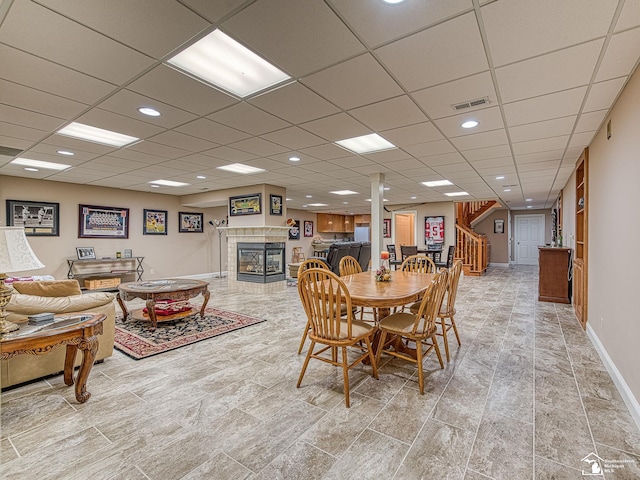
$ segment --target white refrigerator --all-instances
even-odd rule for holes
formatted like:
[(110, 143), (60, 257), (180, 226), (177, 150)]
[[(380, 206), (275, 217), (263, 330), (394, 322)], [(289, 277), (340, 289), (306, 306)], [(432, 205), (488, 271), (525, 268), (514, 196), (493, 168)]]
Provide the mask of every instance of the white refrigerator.
[(354, 240), (357, 242), (369, 242), (371, 241), (370, 236), (370, 228), (368, 227), (355, 227), (354, 234)]

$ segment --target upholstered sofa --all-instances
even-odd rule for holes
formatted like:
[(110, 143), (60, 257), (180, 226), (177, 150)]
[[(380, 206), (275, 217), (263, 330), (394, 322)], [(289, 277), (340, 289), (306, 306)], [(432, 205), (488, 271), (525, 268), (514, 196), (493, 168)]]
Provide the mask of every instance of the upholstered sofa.
[[(8, 315), (7, 320), (15, 323), (28, 322), (28, 315), (45, 312), (60, 314), (75, 312), (89, 312), (107, 315), (103, 325), (103, 334), (99, 336), (99, 348), (95, 360), (101, 360), (112, 355), (113, 351), (115, 326), (115, 294), (106, 292), (93, 292), (82, 294), (77, 280), (63, 280), (59, 281), (27, 282), (13, 282), (15, 292), (6, 308)], [(0, 364), (1, 384), (2, 388), (22, 383), (49, 375), (59, 373), (63, 371), (66, 348), (59, 347), (46, 354), (37, 356), (22, 354), (7, 360), (2, 360)], [(80, 364), (82, 356), (77, 354), (76, 365)]]

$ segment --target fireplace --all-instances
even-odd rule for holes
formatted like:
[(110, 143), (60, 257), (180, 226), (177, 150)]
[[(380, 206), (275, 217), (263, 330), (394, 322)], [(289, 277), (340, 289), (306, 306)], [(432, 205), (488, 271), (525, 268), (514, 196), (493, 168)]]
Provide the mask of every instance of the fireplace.
[(285, 242), (267, 243), (243, 243), (237, 242), (237, 280), (241, 281), (259, 283), (271, 283), (285, 280)]

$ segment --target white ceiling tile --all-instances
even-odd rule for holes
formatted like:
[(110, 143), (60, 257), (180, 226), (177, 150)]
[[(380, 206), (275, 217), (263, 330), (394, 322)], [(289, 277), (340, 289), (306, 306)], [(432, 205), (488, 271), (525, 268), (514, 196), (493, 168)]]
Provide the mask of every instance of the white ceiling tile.
[(465, 158), (461, 154), (457, 152), (447, 153), (434, 155), (430, 156), (420, 157), (419, 160), (426, 165), (432, 167), (445, 164), (454, 163), (462, 163), (466, 162)]
[(244, 102), (239, 103), (217, 112), (207, 117), (212, 120), (252, 135), (260, 135), (290, 126), (290, 124), (268, 113)]
[(199, 138), (174, 131), (166, 131), (150, 138), (149, 140), (153, 142), (169, 146), (173, 146), (189, 152), (199, 152), (217, 147), (217, 144)]
[(230, 144), (230, 147), (256, 155), (265, 157), (286, 151), (287, 149), (279, 145), (257, 137), (254, 137)]
[(407, 95), (394, 98), (355, 109), (348, 112), (365, 125), (377, 132), (426, 122), (427, 118)]
[(584, 112), (589, 112), (608, 108), (612, 105), (627, 79), (627, 77), (623, 77), (593, 84), (583, 109)]
[(503, 157), (493, 158), (482, 160), (477, 160), (470, 163), (477, 171), (483, 170), (488, 168), (499, 167), (501, 168), (506, 167), (513, 167), (514, 163), (512, 157), (508, 156), (509, 157)]
[(301, 123), (334, 114), (339, 112), (338, 108), (299, 82), (295, 82), (287, 85), (250, 99), (247, 101), (282, 118), (293, 123)]
[(322, 160), (329, 160), (346, 157), (352, 155), (352, 153), (336, 145), (331, 143), (332, 144), (325, 144), (308, 148), (302, 149), (299, 151), (303, 154)]
[(223, 30), (234, 38), (241, 38), (246, 45), (272, 62), (287, 73), (295, 77), (300, 77), (350, 57), (363, 51), (364, 47), (358, 40), (324, 2), (308, 1), (268, 0), (253, 3), (222, 24)]
[(386, 139), (395, 145), (400, 147), (438, 140), (442, 140), (444, 138), (440, 132), (436, 129), (432, 123), (427, 122), (417, 124), (381, 132), (381, 135)]
[(132, 136), (143, 139), (161, 132), (163, 128), (138, 120), (107, 111), (95, 108), (89, 111), (77, 118), (76, 122)]
[(627, 75), (631, 71), (638, 61), (640, 57), (640, 27), (635, 29), (614, 35), (611, 39), (606, 51), (595, 80), (597, 82)]
[[(376, 54), (387, 68), (394, 72), (397, 79), (409, 91), (413, 91), (480, 72), (489, 69), (479, 30), (474, 13), (469, 13), (397, 41), (375, 50)], [(456, 62), (450, 62), (454, 57)]]
[[(485, 109), (462, 113), (452, 116), (435, 120), (434, 123), (443, 133), (446, 137), (456, 137), (466, 135), (474, 135), (480, 133), (505, 128), (500, 110), (496, 105)], [(461, 124), (470, 120), (474, 120), (479, 122), (478, 126), (468, 129), (463, 128)]]
[(127, 148), (133, 151), (140, 152), (159, 157), (158, 161), (164, 160), (166, 158), (179, 158), (189, 154), (189, 151), (149, 141), (144, 141)]
[(598, 130), (607, 114), (608, 110), (603, 110), (595, 111), (581, 114), (579, 119), (576, 125), (575, 132), (579, 133), (587, 131), (593, 131)]
[(213, 2), (209, 0), (181, 0), (181, 3), (188, 6), (211, 22), (217, 22), (245, 3), (245, 0), (217, 0)]
[(560, 117), (574, 115), (578, 112), (586, 93), (587, 87), (581, 87), (561, 92), (560, 92), (520, 101), (504, 105), (504, 110), (505, 116), (508, 126), (514, 126), (542, 121)]
[(341, 113), (327, 117), (301, 124), (302, 128), (311, 132), (323, 138), (332, 142), (355, 137), (372, 133), (369, 129), (358, 122), (351, 117), (344, 113)]
[[(33, 128), (6, 122), (0, 122), (0, 131), (4, 137), (5, 136), (22, 140), (30, 140), (29, 144), (33, 141), (41, 139), (47, 135), (47, 130), (41, 129)], [(0, 104), (0, 118), (9, 118), (3, 114), (8, 112), (4, 110)], [(6, 146), (12, 146), (15, 148), (19, 148), (17, 145), (2, 143)], [(11, 108), (7, 111), (11, 114), (14, 113), (16, 109)]]
[(427, 142), (406, 146), (404, 150), (417, 157), (426, 157), (428, 156), (454, 152), (455, 150), (449, 141), (443, 140)]
[[(604, 40), (597, 40), (496, 69), (496, 75), (500, 94), (503, 102), (507, 103), (588, 84), (593, 74)], [(539, 74), (544, 71), (544, 75)]]
[[(583, 0), (564, 0), (560, 2), (553, 0), (537, 0), (533, 2), (526, 0), (511, 0), (507, 2), (495, 2), (481, 7), (481, 13), (494, 65), (499, 66), (574, 45), (606, 35), (614, 14), (618, 0), (603, 0), (584, 8)], [(566, 28), (567, 25), (580, 25), (579, 28)]]
[(229, 106), (239, 101), (229, 95), (207, 85), (164, 65), (159, 65), (152, 70), (130, 84), (126, 87), (129, 89), (151, 98), (156, 99), (173, 106), (199, 115), (205, 115)]
[[(110, 82), (122, 82), (130, 79), (142, 68), (152, 66), (152, 59), (100, 34), (32, 2), (14, 2), (11, 7), (0, 29), (0, 42), (16, 47), (38, 56)], [(37, 29), (32, 27), (38, 25)]]
[(560, 118), (512, 127), (509, 128), (509, 134), (512, 142), (521, 142), (563, 135), (569, 135), (572, 131), (577, 116), (569, 116)]
[(569, 135), (562, 135), (564, 136), (553, 137), (523, 142), (513, 143), (513, 150), (515, 155), (522, 155), (540, 152), (551, 151), (565, 148), (569, 139)]
[[(433, 119), (450, 116), (460, 113), (460, 111), (454, 109), (453, 105), (487, 97), (490, 105), (496, 102), (496, 93), (491, 75), (488, 71), (482, 73), (421, 90), (416, 91), (412, 95), (416, 101), (426, 112)], [(465, 109), (466, 112), (487, 108), (487, 104)]]
[(267, 140), (294, 150), (305, 148), (326, 143), (326, 141), (321, 138), (298, 127), (290, 127), (263, 135), (261, 137)]
[(0, 118), (7, 119), (8, 123), (25, 126), (31, 128), (40, 130), (53, 131), (63, 126), (66, 120), (48, 115), (42, 114), (24, 109), (15, 107), (8, 105), (0, 104)]
[(617, 32), (628, 28), (635, 27), (640, 25), (640, 0), (625, 0), (623, 8), (621, 13), (615, 26), (615, 31)]
[(250, 135), (232, 128), (204, 118), (202, 118), (176, 128), (177, 131), (194, 136), (220, 144), (226, 144), (251, 137)]
[(471, 162), (479, 160), (484, 160), (492, 158), (506, 157), (511, 155), (511, 151), (509, 145), (502, 145), (496, 146), (469, 150), (464, 152), (464, 156), (467, 160)]
[(402, 94), (402, 90), (391, 77), (370, 54), (365, 54), (328, 68), (299, 80), (304, 84), (342, 109), (346, 110), (387, 99)]
[(524, 154), (516, 155), (515, 157), (517, 164), (529, 163), (546, 161), (555, 160), (561, 159), (565, 150), (553, 150)]
[(518, 171), (523, 173), (526, 172), (540, 171), (543, 170), (547, 171), (552, 170), (555, 174), (560, 164), (560, 160), (555, 160), (553, 161), (539, 162), (527, 163), (518, 165)]
[(570, 148), (578, 147), (583, 148), (589, 146), (593, 138), (597, 132), (595, 131), (586, 132), (576, 133), (572, 136), (568, 146)]
[[(182, 44), (204, 29), (210, 26), (210, 23), (177, 2), (170, 0), (136, 0), (133, 5), (127, 0), (111, 0), (107, 2), (64, 1), (54, 0), (38, 0), (39, 3), (71, 19), (111, 38), (118, 38), (120, 42), (155, 58), (159, 58), (171, 52), (178, 45)], [(154, 28), (140, 28), (145, 24), (152, 24)], [(127, 15), (121, 14), (126, 10)]]
[(505, 129), (499, 129), (486, 132), (452, 138), (451, 141), (455, 147), (462, 151), (499, 145), (504, 145), (508, 144), (508, 141)]

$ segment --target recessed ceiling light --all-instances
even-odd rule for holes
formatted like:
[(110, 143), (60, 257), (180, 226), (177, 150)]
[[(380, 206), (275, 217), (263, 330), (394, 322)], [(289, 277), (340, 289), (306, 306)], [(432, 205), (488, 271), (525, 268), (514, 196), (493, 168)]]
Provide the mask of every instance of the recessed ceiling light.
[(418, 198), (416, 196), (412, 196), (411, 195), (410, 199), (414, 200)]
[(71, 165), (68, 165), (50, 162), (45, 161), (35, 160), (24, 158), (17, 158), (10, 162), (11, 163), (17, 165), (25, 166), (29, 167), (33, 167), (41, 169), (60, 170), (64, 170), (71, 167)]
[(207, 177), (203, 175), (197, 175), (196, 178), (199, 179), (206, 179)]
[(236, 173), (245, 174), (250, 174), (264, 172), (265, 170), (263, 169), (238, 163), (217, 167), (219, 169)]
[(369, 153), (397, 148), (397, 147), (377, 134), (366, 135), (334, 142), (338, 145), (355, 153)]
[(529, 209), (533, 208), (533, 206), (527, 206), (528, 210)]
[(384, 3), (391, 4), (397, 4), (401, 3), (406, 0), (383, 0)]
[(286, 198), (286, 201), (292, 201), (292, 199), (290, 198)]
[(531, 202), (532, 200), (533, 199), (530, 198), (526, 199), (526, 202)]
[(218, 29), (208, 35), (168, 60), (169, 64), (184, 72), (242, 98), (292, 78)]
[(288, 158), (290, 159), (288, 160), (295, 162), (300, 161), (300, 158), (296, 156), (292, 156)]
[(148, 116), (156, 117), (161, 116), (160, 112), (150, 107), (141, 107), (137, 110), (141, 113)]
[(32, 167), (25, 167), (24, 170), (27, 171), (34, 172), (38, 172), (39, 170), (39, 169)]
[[(365, 201), (370, 202), (372, 201), (370, 198), (369, 199), (365, 199)], [(383, 202), (388, 202), (388, 199), (383, 199)]]
[(472, 120), (462, 123), (461, 126), (463, 128), (468, 129), (476, 127), (478, 124), (478, 122), (473, 120)]
[(169, 186), (174, 187), (178, 187), (190, 185), (187, 183), (174, 181), (159, 179), (161, 180), (157, 180), (149, 182), (153, 186), (154, 184), (157, 185)]
[(57, 153), (61, 155), (68, 156), (74, 156), (75, 154), (75, 153), (70, 151), (64, 150), (58, 150)]
[(428, 187), (434, 187), (452, 185), (452, 182), (451, 182), (447, 180), (440, 180), (436, 181), (432, 181), (420, 182), (424, 185)]
[(330, 193), (338, 195), (350, 195), (357, 194), (359, 193), (354, 191), (348, 190), (342, 190), (338, 191), (332, 191), (328, 192)]
[(390, 189), (390, 187), (384, 187), (383, 190), (385, 191), (389, 191)]
[(504, 189), (504, 192), (511, 192), (511, 190), (509, 187), (508, 189)]
[(306, 198), (312, 198), (312, 195), (306, 195)]
[(99, 128), (74, 122), (56, 132), (57, 134), (105, 145), (119, 147), (131, 144), (140, 140), (139, 138)]
[(501, 180), (505, 178), (505, 176), (498, 176), (497, 175), (496, 180)]
[(345, 201), (341, 203), (345, 205), (349, 204), (349, 202)]
[(151, 184), (150, 187), (155, 188), (160, 188), (160, 185), (155, 184)]
[(455, 192), (445, 193), (446, 196), (454, 197), (457, 196), (463, 196), (470, 195), (466, 192), (462, 191), (460, 192)]
[(308, 206), (317, 207), (321, 207), (328, 206), (328, 204), (318, 203), (311, 203), (313, 204), (308, 204)]

